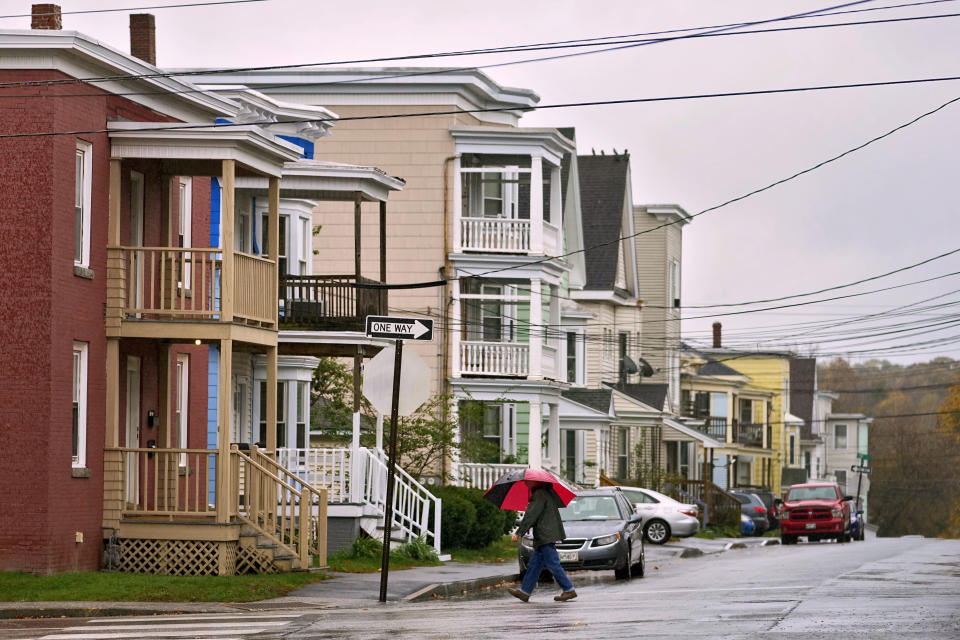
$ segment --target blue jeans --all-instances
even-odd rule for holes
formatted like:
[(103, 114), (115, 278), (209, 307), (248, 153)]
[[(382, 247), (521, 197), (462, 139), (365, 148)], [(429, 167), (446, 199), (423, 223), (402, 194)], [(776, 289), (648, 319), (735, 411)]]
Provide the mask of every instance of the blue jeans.
[(573, 591), (574, 587), (560, 563), (558, 553), (554, 543), (550, 543), (535, 548), (529, 560), (528, 566), (521, 585), (521, 590), (528, 595), (532, 594), (536, 586), (539, 577), (544, 566), (549, 570), (558, 584), (564, 592)]

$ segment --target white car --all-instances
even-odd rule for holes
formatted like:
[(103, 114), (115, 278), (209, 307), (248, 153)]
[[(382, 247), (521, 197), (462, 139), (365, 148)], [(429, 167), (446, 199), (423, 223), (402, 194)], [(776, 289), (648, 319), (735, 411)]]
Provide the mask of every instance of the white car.
[(699, 531), (698, 506), (691, 504), (682, 503), (666, 495), (649, 489), (634, 487), (619, 487), (634, 506), (635, 511), (643, 517), (643, 530), (645, 538), (652, 544), (664, 544), (672, 537), (691, 537)]

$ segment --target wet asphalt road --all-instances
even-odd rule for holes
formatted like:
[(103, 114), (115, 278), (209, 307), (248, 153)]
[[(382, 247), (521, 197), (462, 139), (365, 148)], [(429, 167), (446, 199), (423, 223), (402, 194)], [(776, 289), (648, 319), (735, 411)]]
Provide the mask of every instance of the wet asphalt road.
[(317, 603), (321, 608), (202, 616), (163, 616), (156, 618), (45, 620), (26, 621), (17, 629), (0, 627), (0, 638), (46, 638), (50, 640), (134, 637), (147, 638), (241, 638), (245, 639), (382, 638), (646, 638), (669, 637), (712, 638), (843, 638), (852, 635), (867, 638), (960, 638), (960, 540), (890, 539), (869, 538), (864, 542), (755, 547), (685, 559), (667, 558), (663, 550), (649, 547), (647, 576), (628, 582), (615, 581), (611, 572), (583, 572), (571, 575), (580, 597), (567, 603), (554, 603), (555, 585), (541, 585), (527, 604), (508, 596), (505, 588), (491, 589), (480, 599), (446, 599), (417, 603), (346, 600)]
[(527, 605), (501, 591), (486, 599), (412, 604), (389, 603), (351, 611), (328, 611), (297, 631), (283, 635), (287, 638), (489, 638), (518, 637), (640, 638), (665, 637), (722, 638), (768, 637), (838, 638), (853, 634), (871, 638), (929, 637), (934, 638), (960, 638), (960, 540), (874, 539), (846, 544), (824, 543), (749, 548), (689, 559), (650, 563), (646, 577), (626, 583), (613, 580), (612, 574), (574, 575), (580, 597), (567, 603), (554, 603), (554, 585), (541, 586)]

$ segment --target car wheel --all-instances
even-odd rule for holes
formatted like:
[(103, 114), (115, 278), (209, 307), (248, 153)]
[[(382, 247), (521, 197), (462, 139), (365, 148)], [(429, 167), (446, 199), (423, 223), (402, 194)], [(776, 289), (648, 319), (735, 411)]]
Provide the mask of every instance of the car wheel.
[(664, 544), (669, 540), (671, 533), (669, 525), (662, 520), (650, 520), (644, 527), (644, 537), (650, 542), (654, 544)]
[(791, 545), (797, 543), (797, 538), (795, 535), (783, 534), (781, 536), (781, 544), (786, 545)]
[(632, 574), (637, 577), (641, 577), (642, 578), (645, 574), (645, 555), (642, 545), (641, 550), (640, 557), (639, 561), (633, 565), (632, 570)]
[(624, 562), (624, 567), (621, 569), (615, 569), (615, 578), (619, 580), (624, 580), (629, 581), (632, 577), (632, 566), (630, 562), (631, 558), (631, 553), (629, 547)]

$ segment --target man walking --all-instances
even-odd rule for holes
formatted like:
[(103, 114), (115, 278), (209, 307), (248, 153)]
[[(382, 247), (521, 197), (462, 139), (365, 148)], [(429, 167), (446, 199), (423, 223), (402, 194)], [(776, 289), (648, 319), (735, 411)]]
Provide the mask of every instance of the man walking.
[(531, 557), (520, 589), (512, 588), (508, 590), (510, 594), (525, 602), (529, 600), (544, 566), (549, 570), (563, 591), (553, 599), (557, 601), (566, 601), (577, 597), (574, 587), (560, 563), (556, 543), (563, 540), (566, 536), (555, 497), (548, 483), (526, 480), (525, 482), (532, 494), (523, 518), (519, 524), (516, 532), (512, 537), (514, 541), (522, 537), (532, 526), (534, 551)]

